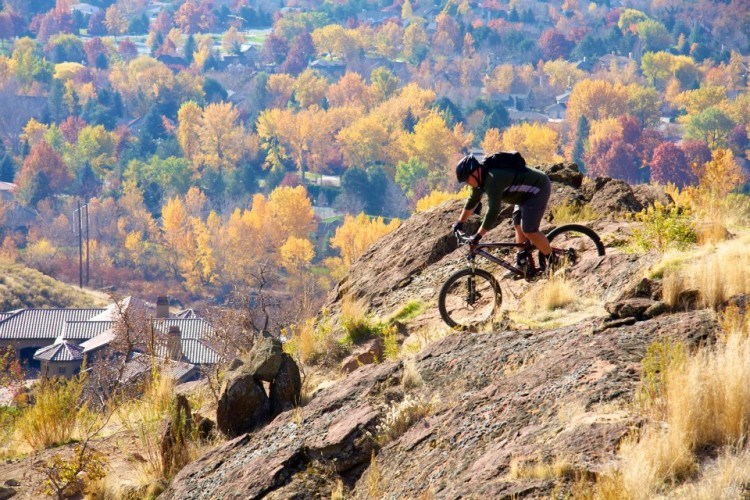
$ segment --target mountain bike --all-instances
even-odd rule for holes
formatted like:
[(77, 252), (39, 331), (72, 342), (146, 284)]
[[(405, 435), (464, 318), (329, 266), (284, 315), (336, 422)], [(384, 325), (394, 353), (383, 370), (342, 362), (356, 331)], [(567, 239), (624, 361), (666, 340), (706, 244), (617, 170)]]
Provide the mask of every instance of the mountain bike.
[[(590, 228), (579, 224), (565, 224), (546, 233), (554, 254), (553, 265), (548, 266), (544, 255), (529, 242), (524, 243), (506, 242), (483, 242), (476, 245), (468, 245), (469, 236), (459, 230), (454, 233), (460, 246), (468, 246), (466, 259), (467, 267), (452, 274), (443, 285), (439, 294), (438, 305), (442, 319), (450, 326), (457, 329), (466, 329), (473, 325), (480, 324), (492, 319), (502, 304), (502, 291), (498, 282), (490, 272), (477, 267), (476, 257), (481, 256), (508, 270), (510, 276), (519, 279), (533, 280), (547, 274), (576, 266), (585, 259), (604, 256), (605, 248), (598, 234)], [(494, 255), (489, 251), (518, 249), (520, 258), (514, 265)]]

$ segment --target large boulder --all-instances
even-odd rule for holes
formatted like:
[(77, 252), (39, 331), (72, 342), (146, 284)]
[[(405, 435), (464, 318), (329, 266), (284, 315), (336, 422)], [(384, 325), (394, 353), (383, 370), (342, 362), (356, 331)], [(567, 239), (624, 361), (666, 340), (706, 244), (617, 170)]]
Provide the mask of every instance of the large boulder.
[(269, 397), (270, 403), (271, 416), (274, 417), (285, 411), (292, 409), (299, 406), (301, 389), (302, 385), (299, 369), (294, 360), (289, 354), (283, 352), (279, 370), (275, 378), (271, 384)]
[(242, 362), (241, 371), (252, 373), (255, 378), (260, 381), (272, 382), (276, 376), (281, 365), (283, 351), (281, 342), (278, 338), (271, 336), (268, 332), (263, 332), (261, 336), (256, 339), (252, 349), (245, 358), (241, 358)]
[(229, 373), (222, 386), (217, 408), (217, 426), (221, 432), (230, 437), (234, 437), (251, 431), (268, 422), (270, 418), (270, 402), (263, 386), (255, 378), (252, 372), (240, 369)]
[(582, 184), (584, 175), (580, 171), (577, 164), (573, 163), (558, 163), (556, 164), (546, 165), (541, 165), (536, 168), (538, 168), (546, 173), (552, 182), (554, 182), (570, 186), (576, 189), (580, 188)]
[(594, 212), (601, 214), (610, 214), (616, 212), (625, 212), (634, 213), (643, 210), (643, 205), (636, 197), (631, 186), (624, 181), (606, 178), (597, 178), (591, 186), (587, 186), (586, 192), (590, 195), (590, 205)]

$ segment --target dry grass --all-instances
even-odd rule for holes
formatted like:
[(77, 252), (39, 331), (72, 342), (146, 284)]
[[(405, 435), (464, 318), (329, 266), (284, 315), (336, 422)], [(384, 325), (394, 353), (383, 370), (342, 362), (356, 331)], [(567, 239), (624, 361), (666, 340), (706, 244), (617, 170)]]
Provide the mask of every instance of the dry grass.
[(422, 328), (414, 332), (408, 337), (404, 341), (401, 348), (401, 357), (407, 357), (412, 356), (417, 354), (430, 344), (446, 337), (455, 332), (447, 326), (441, 326), (437, 328), (431, 327)]
[(374, 450), (371, 454), (371, 458), (370, 465), (366, 473), (365, 482), (367, 490), (367, 498), (380, 498), (382, 495), (380, 483), (381, 483), (381, 477), (375, 454)]
[(508, 474), (510, 479), (541, 479), (545, 480), (561, 478), (573, 478), (575, 470), (570, 461), (564, 458), (559, 457), (550, 462), (545, 461), (526, 463), (516, 459), (512, 460)]
[(377, 433), (376, 440), (382, 445), (394, 440), (402, 435), (416, 422), (422, 419), (431, 413), (436, 405), (436, 400), (430, 401), (422, 397), (416, 397), (408, 395), (400, 402), (393, 404), (377, 427)]
[(417, 368), (415, 359), (412, 357), (403, 361), (403, 371), (401, 381), (402, 386), (407, 390), (421, 386), (424, 382), (422, 377)]
[(728, 448), (711, 464), (704, 468), (701, 475), (695, 482), (684, 485), (669, 494), (668, 498), (695, 500), (707, 500), (737, 498), (747, 498), (747, 489), (750, 484), (750, 450), (734, 451)]
[(578, 296), (571, 282), (563, 276), (553, 275), (547, 281), (541, 282), (538, 286), (531, 289), (522, 300), (523, 308), (528, 315), (531, 315), (540, 309), (546, 311), (553, 311), (557, 309), (562, 309), (577, 301)]
[(56, 379), (44, 380), (35, 387), (34, 396), (34, 403), (26, 408), (16, 422), (16, 431), (20, 440), (35, 450), (41, 450), (69, 442), (75, 438), (79, 438), (79, 432), (94, 415), (89, 412), (86, 405), (81, 405), (81, 396), (86, 383), (85, 373), (70, 379)]
[(571, 204), (562, 204), (551, 207), (550, 210), (554, 223), (558, 225), (562, 224), (583, 222), (596, 220), (601, 217), (588, 204), (573, 203)]
[(526, 294), (522, 296), (517, 310), (508, 310), (508, 316), (518, 327), (539, 328), (554, 328), (571, 325), (592, 317), (607, 314), (600, 299), (592, 297), (582, 296), (569, 279), (560, 272), (547, 280), (540, 281), (532, 285)]
[(680, 293), (689, 289), (696, 289), (699, 293), (701, 305), (708, 307), (715, 307), (722, 303), (731, 296), (742, 293), (750, 293), (750, 252), (746, 251), (750, 243), (750, 237), (747, 236), (733, 240), (724, 242), (712, 247), (705, 248), (700, 252), (693, 253), (691, 258), (682, 262), (681, 266), (671, 265), (659, 265), (663, 268), (663, 300), (672, 307), (676, 306)]
[(686, 358), (678, 357), (666, 367), (660, 396), (663, 404), (649, 405), (651, 422), (638, 437), (634, 436), (624, 442), (620, 452), (622, 462), (618, 471), (608, 475), (599, 486), (601, 490), (622, 490), (628, 498), (648, 498), (695, 473), (699, 465), (698, 451), (734, 446), (745, 442), (750, 431), (750, 337), (747, 330), (729, 332), (716, 346), (704, 349)]
[(145, 461), (138, 462), (136, 467), (141, 485), (149, 484), (164, 478), (165, 474), (162, 464), (160, 447), (162, 424), (167, 415), (174, 392), (174, 381), (170, 378), (154, 372), (150, 380), (145, 383), (142, 398), (124, 404), (117, 412), (118, 418), (122, 425), (137, 435), (140, 448), (139, 452)]

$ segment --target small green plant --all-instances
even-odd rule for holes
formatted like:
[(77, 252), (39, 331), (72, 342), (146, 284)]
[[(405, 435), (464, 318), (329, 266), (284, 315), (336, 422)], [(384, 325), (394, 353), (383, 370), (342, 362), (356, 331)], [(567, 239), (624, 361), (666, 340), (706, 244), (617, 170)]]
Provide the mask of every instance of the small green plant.
[(666, 206), (657, 201), (653, 206), (649, 206), (634, 217), (642, 223), (642, 227), (633, 230), (633, 243), (635, 247), (644, 250), (654, 249), (663, 252), (669, 248), (684, 249), (697, 241), (696, 233), (690, 210), (673, 205)]
[(390, 319), (390, 321), (394, 321), (405, 322), (418, 316), (425, 308), (425, 304), (418, 300), (411, 300), (395, 313)]
[(686, 346), (681, 342), (675, 342), (670, 339), (665, 339), (653, 343), (647, 347), (646, 354), (641, 364), (641, 383), (635, 398), (644, 408), (655, 407), (660, 401), (669, 368), (685, 362), (687, 355)]
[(104, 454), (93, 448), (82, 444), (76, 446), (73, 455), (70, 460), (65, 460), (60, 453), (54, 454), (51, 459), (47, 460), (41, 468), (43, 473), (46, 477), (45, 484), (47, 494), (61, 499), (79, 495), (84, 492), (87, 484), (96, 482), (106, 476), (106, 470), (107, 460)]
[(400, 349), (397, 332), (395, 326), (389, 325), (382, 328), (381, 335), (382, 333), (384, 348), (383, 353), (384, 360), (393, 360), (398, 359), (400, 353)]

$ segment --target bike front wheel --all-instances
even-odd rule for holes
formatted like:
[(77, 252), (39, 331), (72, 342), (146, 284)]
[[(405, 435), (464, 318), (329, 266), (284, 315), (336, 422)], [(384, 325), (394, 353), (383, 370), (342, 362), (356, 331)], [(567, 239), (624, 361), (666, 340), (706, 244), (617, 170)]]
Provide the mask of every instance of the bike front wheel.
[(502, 303), (502, 295), (500, 286), (496, 280), (489, 272), (479, 269), (462, 269), (449, 277), (440, 290), (438, 304), (442, 319), (450, 326), (457, 329), (466, 329), (473, 325), (490, 321)]

